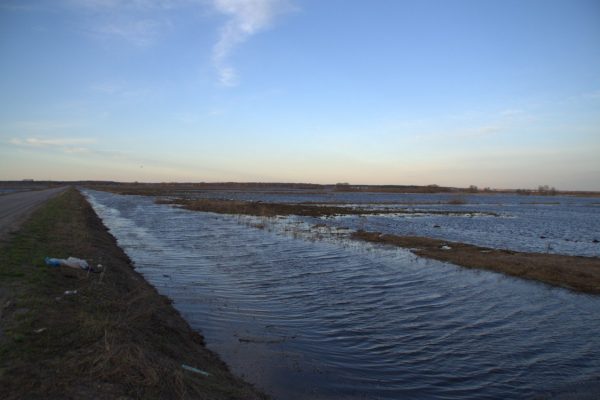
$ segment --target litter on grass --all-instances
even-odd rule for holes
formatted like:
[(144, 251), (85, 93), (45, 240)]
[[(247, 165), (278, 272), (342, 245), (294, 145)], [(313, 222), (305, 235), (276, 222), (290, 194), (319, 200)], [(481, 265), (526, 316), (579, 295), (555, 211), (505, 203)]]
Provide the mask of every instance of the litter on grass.
[(194, 367), (189, 366), (185, 364), (182, 364), (181, 367), (186, 370), (203, 375), (204, 376), (209, 376), (210, 374), (208, 372), (198, 369)]
[(65, 266), (73, 268), (80, 268), (84, 270), (88, 270), (89, 268), (87, 261), (77, 258), (73, 257), (69, 257), (66, 259), (62, 259), (52, 258), (46, 257), (45, 261), (47, 265), (56, 267), (61, 266)]

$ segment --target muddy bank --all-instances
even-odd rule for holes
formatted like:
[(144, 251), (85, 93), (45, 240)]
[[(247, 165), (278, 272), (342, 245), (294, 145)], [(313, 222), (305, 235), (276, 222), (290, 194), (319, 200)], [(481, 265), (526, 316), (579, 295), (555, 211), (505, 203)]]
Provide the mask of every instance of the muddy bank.
[(419, 214), (450, 215), (471, 215), (476, 213), (495, 216), (495, 213), (488, 212), (429, 210), (421, 210), (392, 207), (375, 209), (370, 209), (352, 206), (342, 206), (319, 204), (297, 203), (283, 203), (252, 201), (246, 201), (211, 199), (190, 200), (186, 199), (158, 199), (156, 203), (179, 205), (189, 210), (225, 214), (234, 214), (271, 217), (293, 215), (315, 217), (325, 217), (347, 215), (371, 215), (394, 214), (412, 215)]
[(158, 203), (179, 205), (187, 209), (195, 211), (211, 212), (223, 214), (236, 214), (256, 216), (264, 216), (268, 217), (294, 215), (316, 217), (324, 217), (338, 215), (373, 214), (388, 213), (392, 211), (378, 211), (349, 207), (317, 205), (280, 203), (251, 202), (247, 201), (224, 200), (202, 199), (196, 200), (175, 199), (171, 200), (157, 200)]
[[(40, 208), (23, 227), (0, 251), (0, 397), (4, 399), (31, 398), (57, 399), (82, 398), (112, 399), (116, 398), (173, 399), (262, 399), (267, 398), (248, 384), (233, 376), (221, 360), (204, 346), (203, 338), (189, 326), (171, 305), (169, 299), (158, 294), (132, 267), (129, 260), (80, 193), (71, 189)], [(76, 256), (104, 266), (104, 273), (91, 273), (66, 267), (50, 268), (44, 265), (44, 256), (61, 257)]]
[(594, 257), (568, 256), (563, 255), (519, 252), (481, 247), (472, 245), (423, 237), (403, 236), (384, 234), (377, 232), (358, 231), (351, 234), (351, 238), (375, 243), (379, 243), (407, 248), (419, 256), (448, 262), (468, 268), (484, 269), (526, 279), (534, 280), (555, 286), (563, 287), (576, 291), (595, 294), (600, 294), (600, 258)]

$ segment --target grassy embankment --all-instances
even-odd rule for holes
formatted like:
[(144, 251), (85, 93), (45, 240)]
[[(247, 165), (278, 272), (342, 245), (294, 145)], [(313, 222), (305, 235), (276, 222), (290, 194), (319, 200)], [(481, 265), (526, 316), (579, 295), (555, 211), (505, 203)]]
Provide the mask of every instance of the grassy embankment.
[[(0, 247), (0, 399), (21, 398), (86, 398), (109, 399), (145, 398), (256, 399), (265, 397), (246, 383), (232, 376), (217, 356), (204, 347), (202, 337), (191, 329), (170, 304), (169, 300), (161, 295), (131, 268), (130, 262), (82, 196), (77, 191), (70, 189), (38, 210), (16, 235)], [(52, 268), (44, 265), (44, 256), (65, 257), (73, 255), (105, 266), (104, 274), (96, 274), (64, 267)], [(182, 369), (182, 363), (209, 372), (208, 376)], [(66, 290), (77, 290), (77, 294), (65, 295)]]
[(536, 253), (517, 252), (506, 250), (492, 249), (461, 243), (444, 241), (430, 238), (390, 235), (373, 232), (357, 231), (350, 236), (354, 239), (408, 248), (417, 255), (451, 263), (469, 268), (483, 269), (506, 274), (511, 276), (538, 281), (548, 284), (586, 293), (600, 294), (600, 258)]

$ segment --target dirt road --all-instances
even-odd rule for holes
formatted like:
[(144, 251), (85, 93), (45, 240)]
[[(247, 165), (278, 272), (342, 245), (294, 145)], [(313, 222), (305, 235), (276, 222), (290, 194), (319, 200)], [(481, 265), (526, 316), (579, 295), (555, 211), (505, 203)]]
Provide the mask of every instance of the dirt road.
[(55, 188), (37, 191), (29, 191), (13, 193), (0, 196), (0, 240), (4, 239), (9, 232), (16, 230), (25, 219), (38, 207), (51, 198), (64, 191), (66, 187)]

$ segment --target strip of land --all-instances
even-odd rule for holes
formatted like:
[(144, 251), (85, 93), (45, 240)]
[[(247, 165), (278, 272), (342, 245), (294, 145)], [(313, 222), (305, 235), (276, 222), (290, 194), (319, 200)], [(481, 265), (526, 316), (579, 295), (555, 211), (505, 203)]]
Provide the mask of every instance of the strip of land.
[[(265, 395), (231, 374), (224, 363), (204, 346), (203, 338), (189, 326), (171, 305), (169, 300), (162, 296), (133, 269), (130, 261), (85, 200), (76, 190), (70, 189), (37, 210), (19, 232), (0, 248), (0, 399), (40, 398), (51, 399), (67, 398), (122, 399), (265, 399)], [(103, 264), (103, 273), (92, 273), (66, 267), (48, 267), (43, 263), (46, 256), (62, 258), (73, 256), (85, 259), (93, 265)]]
[(392, 207), (379, 209), (365, 208), (350, 206), (345, 207), (325, 204), (285, 203), (212, 199), (201, 199), (193, 200), (176, 198), (174, 199), (158, 199), (156, 203), (165, 204), (174, 204), (190, 210), (226, 214), (235, 214), (270, 217), (291, 215), (317, 217), (326, 217), (346, 215), (369, 215), (392, 214), (405, 214), (409, 215), (422, 214), (449, 215), (471, 215), (475, 213), (495, 216), (495, 213), (487, 212), (483, 213), (474, 211), (423, 210)]
[[(412, 185), (358, 185), (345, 183), (329, 184), (288, 183), (260, 182), (176, 182), (154, 183), (98, 181), (76, 181), (68, 184), (82, 185), (97, 190), (102, 190), (122, 194), (168, 195), (177, 192), (182, 193), (187, 192), (210, 191), (271, 192), (289, 193), (294, 192), (308, 194), (309, 191), (314, 193), (349, 192), (378, 193), (424, 194), (450, 194), (463, 195), (482, 194), (486, 195), (503, 194), (546, 196), (564, 195), (569, 196), (600, 197), (600, 191), (566, 191), (558, 190), (552, 187), (540, 186), (536, 189), (510, 189), (486, 188), (480, 189), (473, 185), (467, 188), (449, 187), (433, 184), (424, 186)], [(57, 184), (62, 182), (35, 182), (39, 184)], [(16, 182), (5, 182), (10, 185)]]
[(390, 235), (377, 232), (358, 231), (351, 234), (351, 238), (364, 241), (397, 246), (410, 249), (416, 255), (447, 262), (469, 268), (483, 269), (506, 274), (511, 276), (538, 281), (548, 284), (586, 293), (600, 294), (600, 258), (551, 254), (518, 252), (506, 250), (488, 248), (467, 244), (422, 237)]

